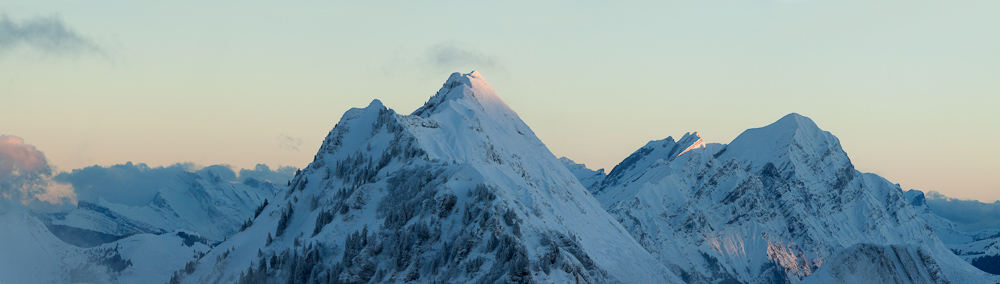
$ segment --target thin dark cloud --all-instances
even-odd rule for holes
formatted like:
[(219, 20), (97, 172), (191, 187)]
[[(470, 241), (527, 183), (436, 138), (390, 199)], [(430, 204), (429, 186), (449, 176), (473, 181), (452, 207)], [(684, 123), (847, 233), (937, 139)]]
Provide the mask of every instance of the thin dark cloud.
[(44, 53), (64, 55), (76, 55), (86, 53), (103, 53), (102, 49), (90, 39), (80, 34), (65, 24), (60, 16), (41, 16), (25, 19), (19, 22), (14, 21), (5, 14), (0, 16), (0, 53), (6, 52), (16, 48), (20, 45), (24, 45)]
[(497, 68), (499, 64), (494, 56), (488, 55), (473, 49), (463, 48), (450, 44), (439, 44), (428, 49), (427, 53), (427, 57), (430, 62), (435, 68), (444, 70), (473, 69), (493, 69)]
[(300, 151), (300, 147), (303, 143), (302, 139), (294, 137), (285, 134), (281, 134), (275, 137), (278, 143), (279, 148), (292, 151)]

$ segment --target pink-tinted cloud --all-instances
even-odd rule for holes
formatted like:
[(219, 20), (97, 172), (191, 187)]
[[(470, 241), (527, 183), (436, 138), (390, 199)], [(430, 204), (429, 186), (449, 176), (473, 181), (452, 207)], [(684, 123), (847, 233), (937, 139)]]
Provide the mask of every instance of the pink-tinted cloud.
[(0, 137), (0, 178), (5, 178), (15, 174), (50, 174), (51, 172), (43, 153), (37, 150), (34, 146), (25, 144), (22, 138), (15, 136), (4, 135)]
[(76, 193), (72, 186), (68, 184), (52, 181), (52, 171), (43, 153), (33, 146), (26, 144), (22, 138), (3, 134), (0, 138), (0, 200), (0, 208), (14, 206), (19, 203), (30, 207), (37, 208), (45, 207), (52, 208), (41, 203), (47, 203), (51, 205), (72, 204), (76, 203)]

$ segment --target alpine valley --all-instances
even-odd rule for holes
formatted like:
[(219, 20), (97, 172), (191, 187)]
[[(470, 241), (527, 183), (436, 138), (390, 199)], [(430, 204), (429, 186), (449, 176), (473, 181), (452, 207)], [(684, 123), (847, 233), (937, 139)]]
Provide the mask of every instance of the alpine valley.
[(79, 201), (73, 209), (52, 213), (19, 208), (0, 213), (0, 283), (608, 283), (1000, 283), (1000, 253), (1000, 229), (966, 232), (928, 208), (923, 192), (906, 190), (878, 176), (855, 169), (837, 138), (803, 115), (789, 114), (764, 127), (747, 130), (728, 144), (707, 143), (696, 133), (649, 142), (606, 173), (554, 155), (478, 73), (453, 73), (435, 95), (410, 115), (400, 114), (374, 100), (367, 107), (348, 110), (326, 137), (311, 163), (287, 179), (246, 178), (219, 167), (187, 171), (156, 182), (157, 190), (137, 204), (102, 198)]

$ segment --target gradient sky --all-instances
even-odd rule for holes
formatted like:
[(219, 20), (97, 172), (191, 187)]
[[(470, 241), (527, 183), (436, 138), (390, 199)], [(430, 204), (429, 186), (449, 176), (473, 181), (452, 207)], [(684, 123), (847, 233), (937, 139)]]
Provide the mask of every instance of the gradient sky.
[(728, 143), (745, 129), (766, 125), (793, 111), (804, 115), (839, 138), (858, 170), (879, 174), (907, 189), (936, 190), (948, 196), (993, 202), (1000, 194), (1000, 92), (1000, 1), (650, 1), (622, 3), (567, 1), (504, 1), (498, 4), (475, 1), (288, 1), (276, 2), (220, 1), (12, 1), (0, 4), (0, 134), (16, 135), (39, 148), (59, 170), (132, 161), (156, 166), (188, 161), (205, 165), (222, 163), (250, 169), (256, 163), (305, 167), (324, 137), (348, 108), (365, 106), (375, 97), (400, 113), (410, 113), (434, 94), (451, 72), (478, 70), (557, 156), (566, 156), (594, 168), (609, 168), (648, 141), (698, 131), (707, 142)]

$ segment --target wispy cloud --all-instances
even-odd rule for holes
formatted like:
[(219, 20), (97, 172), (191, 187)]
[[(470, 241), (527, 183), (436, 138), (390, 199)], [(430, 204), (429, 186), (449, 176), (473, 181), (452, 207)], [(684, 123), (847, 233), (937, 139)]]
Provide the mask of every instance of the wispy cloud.
[(442, 73), (446, 75), (452, 72), (467, 72), (472, 70), (497, 72), (503, 67), (499, 59), (495, 56), (470, 47), (452, 43), (445, 42), (430, 46), (425, 49), (412, 54), (403, 51), (399, 51), (381, 67), (383, 75), (390, 78), (402, 75), (412, 76), (411, 72), (424, 75), (426, 79), (439, 80)]
[(471, 69), (494, 69), (499, 67), (498, 61), (494, 56), (488, 55), (474, 49), (464, 48), (451, 44), (439, 44), (428, 49), (427, 54), (428, 61), (436, 68), (444, 70)]
[(292, 151), (299, 151), (300, 147), (303, 143), (302, 139), (294, 137), (284, 134), (279, 134), (276, 138), (279, 148)]
[(92, 53), (103, 54), (102, 48), (90, 39), (78, 33), (70, 27), (67, 26), (59, 16), (41, 16), (25, 19), (17, 23), (5, 14), (0, 16), (0, 54), (16, 48), (20, 45), (24, 45), (44, 53), (63, 55), (77, 55), (85, 53)]

